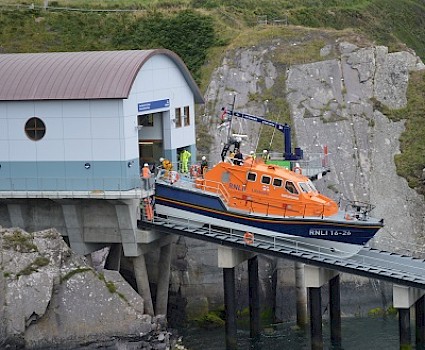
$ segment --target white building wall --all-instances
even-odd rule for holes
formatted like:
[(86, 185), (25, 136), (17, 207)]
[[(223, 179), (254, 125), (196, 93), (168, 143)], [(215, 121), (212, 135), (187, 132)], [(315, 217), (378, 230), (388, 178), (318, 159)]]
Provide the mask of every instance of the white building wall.
[[(193, 93), (179, 69), (171, 59), (164, 55), (155, 55), (146, 62), (138, 73), (132, 88), (128, 99), (123, 101), (123, 112), (126, 117), (132, 116), (134, 121), (133, 126), (125, 130), (130, 136), (137, 135), (137, 115), (160, 112), (168, 112), (166, 121), (164, 119), (161, 126), (163, 130), (162, 137), (164, 141), (164, 148), (171, 149), (175, 149), (188, 146), (195, 144), (195, 114)], [(191, 117), (189, 126), (183, 126), (177, 129), (172, 121), (175, 117), (175, 108), (179, 107), (183, 109), (184, 106), (189, 106)], [(170, 103), (169, 107), (165, 107), (141, 112), (138, 112), (138, 104), (155, 101), (169, 99)], [(140, 133), (143, 135), (143, 128)], [(132, 142), (129, 137), (128, 141)]]
[[(24, 102), (6, 102), (0, 103), (1, 117), (0, 122), (0, 141), (4, 147), (1, 147), (0, 161), (10, 160), (17, 161), (38, 161), (89, 160), (107, 161), (111, 160), (118, 161), (138, 156), (134, 150), (131, 155), (126, 154), (120, 145), (120, 141), (123, 137), (124, 122), (121, 116), (121, 108), (122, 102), (118, 100), (101, 100), (97, 101), (74, 101)], [(32, 141), (26, 135), (24, 130), (26, 121), (33, 116), (40, 118), (46, 125), (46, 135), (40, 141)], [(96, 149), (106, 149), (105, 151), (96, 153)], [(3, 151), (9, 147), (9, 152)]]

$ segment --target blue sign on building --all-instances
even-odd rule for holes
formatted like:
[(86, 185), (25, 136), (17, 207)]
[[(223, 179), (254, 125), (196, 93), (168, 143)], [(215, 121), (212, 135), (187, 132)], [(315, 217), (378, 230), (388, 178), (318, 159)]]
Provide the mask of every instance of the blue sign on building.
[(152, 101), (140, 103), (138, 105), (138, 112), (147, 111), (155, 109), (165, 108), (170, 106), (170, 100), (168, 99), (164, 99), (162, 100)]

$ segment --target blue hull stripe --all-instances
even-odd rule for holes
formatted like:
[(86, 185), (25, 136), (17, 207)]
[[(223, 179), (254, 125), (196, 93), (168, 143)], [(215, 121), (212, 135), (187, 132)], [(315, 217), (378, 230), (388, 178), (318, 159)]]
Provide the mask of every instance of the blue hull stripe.
[(355, 222), (338, 222), (324, 219), (319, 220), (315, 219), (309, 219), (301, 220), (293, 218), (269, 218), (250, 215), (246, 215), (228, 211), (219, 197), (200, 192), (188, 191), (177, 187), (171, 188), (157, 183), (156, 188), (155, 202), (162, 205), (186, 211), (209, 217), (227, 221), (230, 223), (236, 223), (250, 226), (279, 233), (309, 238), (322, 239), (347, 243), (352, 244), (363, 245), (372, 238), (381, 227), (380, 225)]

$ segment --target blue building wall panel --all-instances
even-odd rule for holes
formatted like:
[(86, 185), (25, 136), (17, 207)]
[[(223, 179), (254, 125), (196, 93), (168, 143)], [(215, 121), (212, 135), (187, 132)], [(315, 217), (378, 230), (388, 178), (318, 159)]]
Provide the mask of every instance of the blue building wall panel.
[(0, 169), (0, 191), (69, 191), (92, 190), (117, 191), (118, 190), (129, 190), (141, 187), (138, 158), (124, 161), (103, 161), (39, 162), (2, 162)]

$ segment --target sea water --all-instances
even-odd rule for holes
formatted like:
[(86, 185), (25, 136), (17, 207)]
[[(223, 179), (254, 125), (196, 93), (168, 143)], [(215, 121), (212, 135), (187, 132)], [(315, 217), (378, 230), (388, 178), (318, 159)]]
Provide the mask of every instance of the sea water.
[[(343, 318), (341, 326), (342, 338), (342, 345), (340, 350), (399, 350), (398, 320), (395, 316), (387, 318)], [(283, 323), (265, 327), (261, 335), (256, 339), (249, 339), (249, 330), (239, 329), (237, 335), (238, 350), (310, 350), (311, 346), (308, 327), (304, 330), (297, 330), (293, 323)], [(181, 330), (180, 332), (183, 337), (183, 344), (187, 350), (225, 350), (225, 338), (224, 329), (204, 330), (196, 328), (192, 329)], [(330, 333), (329, 324), (324, 321), (323, 328), (324, 349), (334, 350), (330, 343)], [(412, 334), (414, 334), (414, 326), (412, 323)]]

